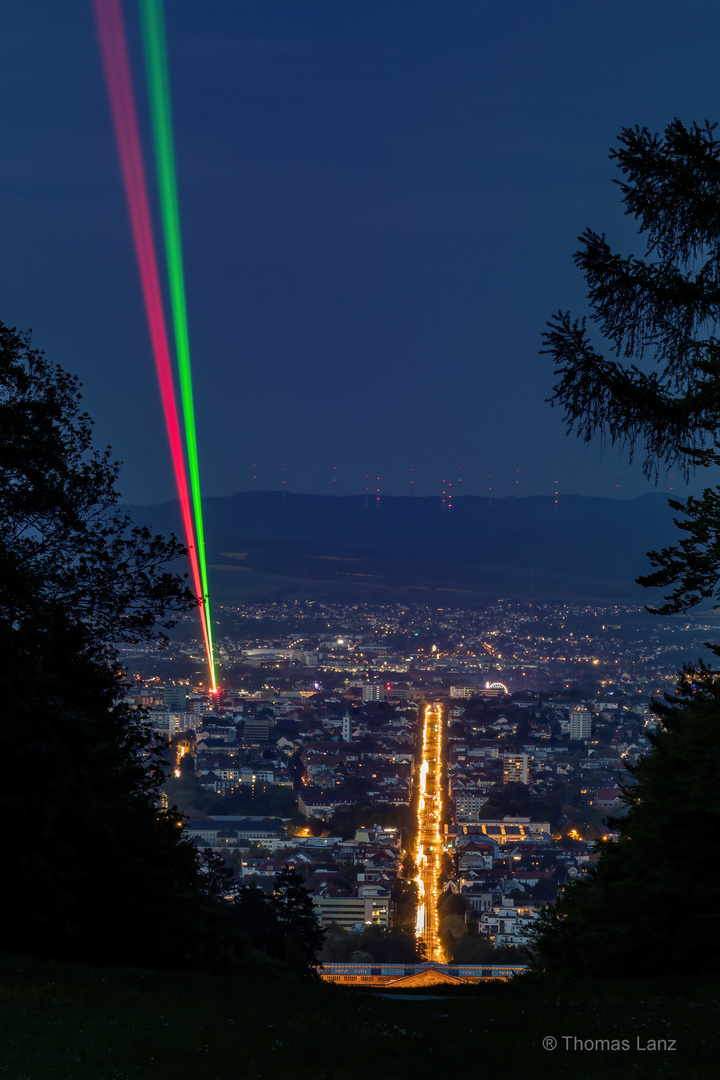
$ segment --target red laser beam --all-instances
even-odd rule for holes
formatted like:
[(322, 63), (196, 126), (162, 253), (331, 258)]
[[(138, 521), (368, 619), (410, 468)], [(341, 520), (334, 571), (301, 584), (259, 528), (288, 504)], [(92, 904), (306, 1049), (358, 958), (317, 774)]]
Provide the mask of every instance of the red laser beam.
[(204, 614), (203, 592), (199, 567), (171, 366), (166, 327), (164, 318), (137, 119), (120, 0), (92, 0), (94, 8), (132, 232), (168, 436), (190, 562), (193, 585), (201, 606), (201, 622), (206, 651), (210, 659), (210, 648)]

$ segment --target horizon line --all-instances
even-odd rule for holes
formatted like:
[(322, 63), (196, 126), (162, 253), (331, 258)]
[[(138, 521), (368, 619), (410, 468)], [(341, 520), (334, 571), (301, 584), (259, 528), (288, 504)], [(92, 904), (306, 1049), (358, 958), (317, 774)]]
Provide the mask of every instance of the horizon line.
[[(337, 500), (365, 500), (377, 503), (388, 499), (410, 501), (433, 500), (440, 502), (449, 502), (446, 496), (434, 494), (379, 494), (362, 492), (351, 494), (327, 493), (308, 491), (293, 491), (275, 488), (263, 488), (259, 489), (241, 489), (225, 495), (206, 495), (203, 501), (229, 499), (245, 495), (270, 495)], [(518, 502), (533, 499), (546, 499), (551, 500), (572, 498), (595, 499), (599, 501), (631, 502), (639, 499), (658, 495), (667, 499), (682, 497), (682, 493), (658, 491), (650, 491), (631, 496), (586, 494), (560, 491), (548, 493), (494, 495), (482, 494), (465, 494), (452, 496), (451, 503), (482, 500), (489, 503), (500, 502)], [(120, 505), (140, 507), (166, 505), (178, 502), (178, 498), (168, 498), (144, 502), (136, 502), (121, 498)]]

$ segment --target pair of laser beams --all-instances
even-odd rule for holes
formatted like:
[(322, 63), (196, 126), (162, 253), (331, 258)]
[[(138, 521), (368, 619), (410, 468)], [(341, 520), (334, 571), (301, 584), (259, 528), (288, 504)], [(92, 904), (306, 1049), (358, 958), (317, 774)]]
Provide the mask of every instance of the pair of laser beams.
[[(135, 249), (189, 555), (193, 586), (200, 600), (200, 619), (212, 690), (217, 691), (210, 612), (188, 332), (166, 44), (162, 0), (139, 0), (165, 251), (181, 399), (184, 435), (182, 439), (151, 221), (121, 0), (93, 0), (93, 4)], [(188, 486), (185, 458), (191, 478)]]

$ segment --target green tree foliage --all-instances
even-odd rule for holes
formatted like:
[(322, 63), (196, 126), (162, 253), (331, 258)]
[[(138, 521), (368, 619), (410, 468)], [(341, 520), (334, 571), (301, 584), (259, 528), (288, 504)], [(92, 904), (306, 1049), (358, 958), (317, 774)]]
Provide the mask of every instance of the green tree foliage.
[(455, 876), (455, 868), (452, 856), (446, 851), (442, 851), (440, 857), (440, 873), (438, 879), (438, 883), (441, 887), (449, 880)]
[(460, 964), (490, 964), (495, 962), (494, 957), (495, 951), (489, 939), (484, 935), (478, 934), (477, 923), (468, 924), (467, 932), (456, 941), (452, 938), (447, 942), (450, 947), (450, 957), (453, 962)]
[(463, 916), (456, 914), (448, 914), (441, 918), (439, 924), (439, 934), (440, 940), (446, 955), (453, 956), (456, 946), (462, 938), (467, 932), (467, 925)]
[(414, 824), (412, 812), (408, 806), (383, 803), (361, 801), (347, 806), (338, 806), (333, 813), (328, 825), (331, 835), (340, 835), (344, 838), (352, 838), (357, 830), (364, 827), (371, 829), (375, 825), (411, 830)]
[(504, 965), (526, 965), (529, 959), (527, 949), (523, 947), (506, 945), (495, 948), (487, 936), (478, 932), (477, 922), (469, 922), (467, 926), (467, 932), (458, 938), (448, 934), (446, 938), (446, 945), (451, 962), (459, 964)]
[(441, 918), (450, 915), (459, 915), (464, 916), (467, 908), (467, 902), (465, 896), (460, 893), (453, 892), (451, 888), (441, 892), (438, 900), (437, 909)]
[(238, 787), (233, 794), (219, 795), (216, 790), (201, 785), (194, 771), (194, 758), (186, 754), (179, 763), (180, 777), (170, 776), (165, 783), (165, 791), (170, 804), (174, 804), (181, 813), (190, 818), (216, 814), (224, 815), (250, 815), (291, 818), (296, 812), (297, 806), (291, 789), (259, 781), (254, 787)]
[(535, 944), (535, 969), (558, 974), (646, 974), (716, 970), (720, 964), (720, 843), (720, 682), (715, 671), (687, 671), (679, 684), (677, 697), (657, 705), (665, 730), (650, 737), (654, 748), (629, 770), (631, 779), (622, 788), (627, 815), (613, 824), (621, 830), (617, 843), (599, 843), (600, 859), (588, 876), (568, 886), (555, 906), (543, 910)]
[(393, 880), (391, 888), (391, 899), (393, 907), (393, 920), (395, 925), (413, 925), (419, 897), (417, 881), (398, 876)]
[(224, 801), (222, 796), (202, 786), (195, 772), (195, 761), (191, 754), (185, 754), (180, 760), (178, 767), (179, 776), (173, 775), (174, 769), (165, 782), (164, 789), (170, 805), (174, 805), (181, 814), (191, 819), (224, 812)]

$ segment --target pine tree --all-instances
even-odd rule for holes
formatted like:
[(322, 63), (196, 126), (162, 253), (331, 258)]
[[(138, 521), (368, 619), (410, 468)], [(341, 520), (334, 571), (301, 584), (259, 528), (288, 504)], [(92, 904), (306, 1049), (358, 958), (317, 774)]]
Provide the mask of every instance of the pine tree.
[(304, 886), (302, 877), (293, 867), (285, 866), (276, 878), (273, 900), (273, 909), (280, 928), (283, 940), (283, 954), (280, 958), (285, 960), (293, 971), (303, 974), (313, 973), (318, 962), (316, 958), (322, 946), (323, 934), (318, 922), (310, 893)]
[[(574, 259), (586, 278), (592, 321), (615, 359), (608, 359), (596, 349), (586, 323), (562, 311), (550, 322), (544, 349), (554, 357), (558, 379), (551, 401), (563, 407), (567, 427), (588, 441), (598, 436), (633, 452), (642, 447), (647, 476), (674, 465), (685, 474), (719, 463), (720, 383), (720, 147), (711, 124), (686, 126), (675, 119), (660, 137), (638, 127), (624, 129), (611, 156), (620, 166), (623, 202), (647, 242), (643, 258), (613, 253), (604, 236), (587, 229)], [(557, 904), (544, 912), (537, 927), (535, 968), (549, 972), (579, 974), (653, 973), (663, 971), (717, 970), (720, 963), (718, 815), (720, 811), (720, 673), (700, 663), (683, 669), (675, 696), (655, 704), (665, 729), (651, 738), (652, 750), (633, 767), (622, 794), (629, 813), (618, 823), (619, 842), (603, 845), (599, 861), (587, 878), (569, 886)], [(677, 545), (649, 554), (654, 571), (638, 579), (642, 584), (671, 590), (657, 611), (675, 613), (720, 594), (720, 488), (707, 487), (700, 497), (669, 501), (683, 536)]]
[(711, 124), (685, 126), (676, 118), (660, 136), (638, 127), (624, 129), (610, 154), (623, 176), (618, 182), (627, 214), (634, 217), (646, 242), (644, 257), (622, 256), (612, 250), (604, 235), (587, 228), (574, 258), (586, 281), (592, 321), (615, 359), (609, 359), (596, 350), (585, 320), (573, 319), (569, 312), (559, 312), (549, 324), (545, 351), (554, 357), (559, 378), (551, 400), (564, 408), (566, 426), (589, 442), (599, 433), (611, 443), (644, 450), (646, 473), (656, 475), (661, 467), (675, 465), (686, 470), (694, 465), (693, 452), (711, 443), (720, 425), (720, 344), (717, 337), (720, 308), (720, 147)]
[[(710, 123), (686, 125), (675, 119), (660, 136), (640, 127), (624, 128), (611, 155), (623, 177), (618, 181), (628, 216), (634, 217), (646, 242), (644, 256), (624, 256), (612, 250), (604, 235), (587, 228), (574, 258), (587, 283), (591, 320), (614, 360), (597, 350), (585, 318), (579, 320), (561, 310), (548, 325), (544, 351), (554, 357), (557, 381), (551, 402), (562, 407), (567, 428), (588, 442), (597, 437), (628, 449), (631, 458), (639, 447), (644, 454), (644, 471), (657, 479), (662, 469), (677, 468), (685, 475), (720, 463), (717, 444), (720, 420), (720, 144)], [(664, 604), (654, 610), (664, 613), (681, 611), (717, 594), (720, 577), (720, 488), (707, 487), (699, 497), (670, 501), (671, 508), (684, 516), (675, 522), (684, 534), (678, 545), (649, 553), (654, 571), (638, 579), (642, 585), (671, 589)]]

